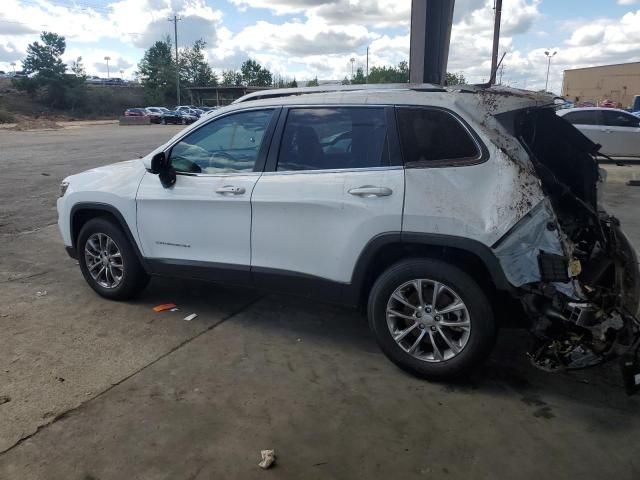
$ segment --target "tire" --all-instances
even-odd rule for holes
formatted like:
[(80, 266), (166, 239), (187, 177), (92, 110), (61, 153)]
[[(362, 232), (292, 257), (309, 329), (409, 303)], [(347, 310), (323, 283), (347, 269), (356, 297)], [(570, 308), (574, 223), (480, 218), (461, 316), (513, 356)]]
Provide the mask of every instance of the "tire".
[(166, 119), (162, 119), (162, 123), (163, 125), (167, 125), (167, 121)]
[(181, 123), (183, 124), (181, 125), (187, 125), (187, 120), (183, 118)]
[[(435, 259), (421, 258), (401, 261), (392, 266), (378, 277), (370, 293), (368, 304), (368, 314), (369, 324), (378, 344), (387, 357), (402, 369), (422, 378), (437, 380), (452, 379), (466, 374), (485, 360), (494, 346), (497, 332), (491, 305), (485, 293), (469, 275), (457, 267)], [(437, 282), (439, 286), (435, 311), (432, 307), (432, 296)], [(419, 302), (417, 284), (421, 285), (423, 300), (421, 308), (414, 308)], [(413, 306), (401, 303), (398, 297)], [(452, 312), (447, 312), (446, 308), (455, 308)], [(437, 348), (433, 348), (432, 337)], [(388, 307), (394, 312), (388, 314)], [(397, 298), (391, 297), (399, 292)], [(393, 337), (399, 338), (400, 344)]]
[[(119, 225), (104, 217), (90, 219), (79, 232), (77, 244), (79, 265), (82, 273), (89, 286), (100, 295), (111, 300), (126, 300), (134, 297), (144, 289), (149, 281), (149, 277), (144, 270), (132, 245)], [(104, 259), (102, 255), (95, 255), (96, 252), (107, 252), (114, 255), (113, 258)], [(98, 274), (96, 279), (90, 271), (103, 271), (104, 266), (104, 274)], [(119, 252), (121, 257), (117, 258), (115, 252)], [(111, 263), (111, 268), (106, 267), (106, 263)], [(104, 285), (111, 281), (112, 286)], [(116, 282), (119, 273), (120, 281)], [(94, 248), (104, 246), (108, 248)], [(112, 243), (107, 243), (109, 238)], [(95, 260), (101, 258), (104, 260)]]

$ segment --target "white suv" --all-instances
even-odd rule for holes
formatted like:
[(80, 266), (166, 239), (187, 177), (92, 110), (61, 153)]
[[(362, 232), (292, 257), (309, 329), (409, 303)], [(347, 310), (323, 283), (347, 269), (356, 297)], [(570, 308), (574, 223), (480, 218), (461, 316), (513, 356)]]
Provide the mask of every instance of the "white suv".
[(144, 158), (94, 169), (65, 179), (58, 205), (60, 230), (69, 254), (78, 260), (85, 279), (98, 294), (115, 300), (129, 298), (145, 287), (151, 275), (184, 277), (285, 292), (356, 306), (366, 304), (371, 328), (383, 352), (401, 367), (428, 378), (447, 378), (469, 370), (491, 351), (499, 324), (517, 319), (529, 325), (537, 342), (531, 352), (533, 363), (547, 370), (584, 367), (629, 350), (638, 338), (638, 269), (635, 254), (615, 219), (599, 209), (596, 196), (599, 171), (594, 156), (597, 147), (553, 112), (553, 97), (520, 91), (466, 87), (458, 90), (406, 85), (345, 87), (323, 93), (322, 88), (263, 91), (249, 95), (190, 126)]

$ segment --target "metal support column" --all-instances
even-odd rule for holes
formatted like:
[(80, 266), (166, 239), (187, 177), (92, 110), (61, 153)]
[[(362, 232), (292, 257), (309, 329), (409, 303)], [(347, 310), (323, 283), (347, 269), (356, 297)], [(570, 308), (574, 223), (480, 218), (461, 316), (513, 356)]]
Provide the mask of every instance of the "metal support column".
[(412, 0), (410, 47), (410, 83), (428, 83), (444, 85), (445, 81), (453, 15), (455, 0)]

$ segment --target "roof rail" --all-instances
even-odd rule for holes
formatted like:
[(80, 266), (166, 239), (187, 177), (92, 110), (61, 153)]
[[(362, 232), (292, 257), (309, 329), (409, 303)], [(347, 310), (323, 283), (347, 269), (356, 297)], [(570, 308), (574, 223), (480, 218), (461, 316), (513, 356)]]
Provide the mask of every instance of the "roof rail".
[(313, 87), (285, 88), (266, 90), (250, 93), (235, 100), (233, 103), (240, 103), (255, 100), (291, 96), (309, 94), (339, 92), (343, 92), (369, 90), (375, 91), (382, 90), (408, 90), (442, 92), (446, 91), (442, 86), (430, 84), (420, 84), (396, 83), (394, 84), (369, 84), (347, 85), (326, 85)]

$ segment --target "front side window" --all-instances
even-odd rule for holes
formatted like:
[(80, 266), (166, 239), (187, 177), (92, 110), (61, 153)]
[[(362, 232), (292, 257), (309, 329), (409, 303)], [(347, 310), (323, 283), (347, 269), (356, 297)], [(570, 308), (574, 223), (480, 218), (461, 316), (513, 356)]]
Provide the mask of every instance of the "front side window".
[(390, 165), (385, 114), (384, 108), (341, 107), (294, 108), (289, 112), (282, 139), (277, 167), (278, 171), (318, 170), (333, 169), (370, 168)]
[(574, 125), (599, 125), (598, 116), (598, 111), (594, 110), (584, 110), (580, 111), (570, 112), (562, 117)]
[(258, 110), (231, 114), (213, 121), (190, 133), (173, 147), (170, 154), (171, 165), (178, 172), (202, 173), (208, 174), (244, 172), (253, 172), (263, 138), (273, 114), (273, 110)]
[(605, 126), (622, 127), (637, 128), (640, 123), (640, 119), (628, 113), (614, 110), (608, 111), (603, 109), (602, 113), (603, 119), (603, 123)]
[(443, 110), (427, 108), (402, 107), (397, 109), (397, 119), (400, 138), (404, 159), (406, 166), (434, 167), (477, 163), (481, 158), (480, 148), (469, 132), (455, 116)]

